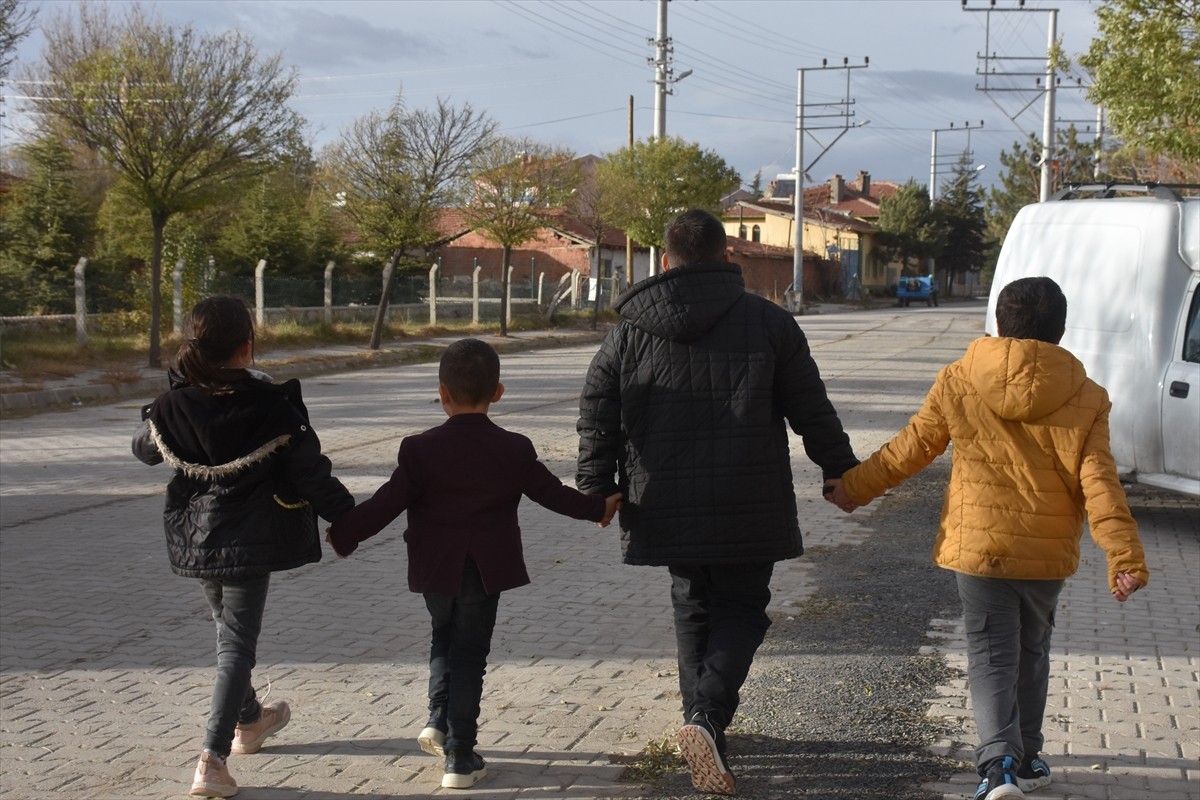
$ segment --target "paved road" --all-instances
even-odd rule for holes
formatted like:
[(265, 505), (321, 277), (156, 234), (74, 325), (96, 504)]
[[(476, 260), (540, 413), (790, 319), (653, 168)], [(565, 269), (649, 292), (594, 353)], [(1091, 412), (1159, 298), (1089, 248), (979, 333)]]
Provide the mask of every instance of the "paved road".
[[(160, 526), (165, 469), (141, 466), (127, 449), (140, 403), (128, 402), (0, 421), (0, 799), (169, 797), (185, 794), (207, 713), (213, 655), (211, 624), (198, 586), (169, 572)], [(479, 735), (493, 774), (468, 796), (568, 798), (653, 797), (655, 789), (621, 781), (621, 758), (675, 731), (678, 711), (667, 583), (661, 570), (620, 566), (615, 534), (549, 514), (527, 501), (521, 518), (533, 584), (503, 596)], [(367, 543), (348, 561), (333, 559), (274, 577), (256, 674), (294, 705), (293, 723), (259, 754), (230, 760), (247, 800), (387, 798), (456, 794), (439, 788), (440, 764), (419, 751), (413, 738), (423, 722), (428, 622), (421, 599), (405, 590), (403, 548), (398, 526)], [(1062, 798), (1196, 798), (1198, 742), (1197, 664), (1200, 569), (1196, 502), (1167, 499), (1140, 509), (1155, 584), (1124, 608), (1108, 600), (1094, 547), (1060, 608), (1048, 748), (1061, 757), (1060, 782), (1043, 796)], [(817, 316), (801, 320), (858, 450), (869, 453), (908, 418), (941, 365), (956, 357), (982, 329), (982, 304)], [(441, 422), (433, 364), (329, 375), (304, 381), (311, 416), (338, 473), (358, 496), (368, 495), (389, 473), (401, 437)], [(530, 436), (549, 466), (568, 481), (573, 473), (576, 397), (594, 345), (504, 356), (505, 398), (494, 410), (499, 423)], [(847, 518), (817, 497), (818, 475), (797, 445), (795, 463), (807, 544), (852, 547), (870, 534), (870, 510)], [(776, 570), (774, 612), (785, 613), (810, 596), (803, 558)], [(931, 713), (953, 718), (968, 742), (972, 735), (963, 687), (955, 683), (934, 698)], [(931, 642), (953, 662), (962, 657), (958, 629), (952, 620), (931, 622)], [(935, 790), (968, 797), (974, 781), (966, 774)]]

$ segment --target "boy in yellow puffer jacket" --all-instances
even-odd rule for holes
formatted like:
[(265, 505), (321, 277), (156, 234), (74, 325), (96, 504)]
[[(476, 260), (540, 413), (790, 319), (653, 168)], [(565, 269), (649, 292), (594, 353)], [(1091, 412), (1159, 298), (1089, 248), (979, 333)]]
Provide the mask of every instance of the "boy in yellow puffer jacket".
[(1057, 599), (1066, 579), (1077, 570), (1085, 516), (1096, 544), (1107, 554), (1109, 586), (1115, 599), (1122, 602), (1149, 580), (1143, 550), (1110, 450), (1108, 421), (1111, 404), (1104, 388), (1087, 378), (1082, 364), (1058, 344), (1065, 330), (1067, 302), (1059, 286), (1050, 278), (1036, 277), (1012, 281), (998, 296), (996, 318), (999, 337), (974, 340), (964, 357), (941, 370), (921, 409), (891, 441), (840, 480), (827, 481), (826, 498), (850, 512), (920, 471), (954, 442), (952, 467), (933, 555), (935, 564), (956, 572), (968, 644), (968, 676), (980, 743), (974, 752), (981, 781), (974, 800), (1012, 799), (1050, 783), (1050, 768), (1037, 756), (1043, 744), (1042, 727), (1049, 678), (1050, 642)]

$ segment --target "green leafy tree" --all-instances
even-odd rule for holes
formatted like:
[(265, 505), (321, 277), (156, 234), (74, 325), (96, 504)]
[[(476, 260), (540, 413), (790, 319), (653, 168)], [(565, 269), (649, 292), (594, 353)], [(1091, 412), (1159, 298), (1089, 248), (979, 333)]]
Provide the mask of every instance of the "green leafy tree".
[[(1039, 201), (1041, 141), (1031, 134), (1024, 143), (1016, 140), (1010, 150), (1002, 150), (999, 156), (1000, 166), (997, 183), (987, 191), (985, 206), (989, 239), (1001, 243), (1017, 213), (1022, 207)], [(1078, 130), (1073, 125), (1056, 133), (1056, 146), (1051, 167), (1051, 195), (1071, 184), (1081, 184), (1095, 182), (1096, 147), (1094, 142), (1080, 140)], [(983, 270), (984, 279), (989, 279), (999, 248), (992, 248)], [(1106, 153), (1104, 163), (1107, 171), (1108, 162)]]
[(287, 105), (295, 87), (295, 73), (284, 70), (280, 56), (260, 58), (248, 37), (235, 31), (203, 35), (190, 26), (178, 28), (148, 16), (138, 5), (131, 6), (120, 21), (110, 17), (107, 6), (80, 5), (76, 19), (63, 12), (46, 31), (46, 45), (37, 75), (43, 89), (31, 103), (44, 118), (61, 123), (113, 165), (138, 205), (149, 213), (152, 233), (149, 364), (160, 366), (163, 236), (170, 217), (220, 201), (230, 182), (266, 172), (280, 153), (290, 151), (299, 137), (302, 121)]
[(1164, 154), (1192, 162), (1200, 161), (1200, 0), (1104, 0), (1096, 10), (1099, 34), (1079, 61), (1093, 76), (1088, 98), (1106, 109), (1117, 136), (1125, 142), (1154, 154)]
[(699, 207), (720, 216), (720, 199), (730, 188), (740, 185), (740, 176), (720, 156), (675, 136), (659, 139), (642, 140), (605, 157), (605, 161), (597, 166), (596, 176), (605, 194), (613, 198), (613, 222), (637, 242), (662, 249), (666, 223), (684, 211)]
[(481, 151), (475, 162), (475, 197), (465, 211), (471, 226), (502, 247), (500, 335), (507, 335), (509, 266), (512, 249), (531, 239), (540, 228), (546, 225), (551, 212), (566, 206), (580, 181), (580, 173), (572, 153), (525, 138), (500, 137)]
[(762, 171), (760, 167), (755, 173), (748, 188), (748, 190), (756, 200), (762, 198)]
[(25, 166), (24, 175), (12, 182), (10, 191), (0, 196), (0, 314), (68, 313), (74, 310), (73, 270), (80, 256), (90, 256), (90, 240), (94, 214), (77, 190), (78, 178), (71, 150), (58, 139), (46, 137), (19, 148), (18, 153)]
[(432, 247), (440, 237), (437, 221), (441, 208), (459, 204), (467, 195), (475, 160), (494, 138), (495, 122), (468, 104), (455, 106), (440, 98), (433, 109), (409, 110), (400, 97), (386, 112), (372, 112), (358, 120), (322, 154), (323, 181), (327, 198), (343, 212), (359, 236), (362, 246), (388, 258), (387, 283), (381, 297), (369, 347), (379, 348), (396, 266), (404, 258), (417, 257), (417, 250)]
[(921, 261), (932, 257), (940, 246), (942, 229), (933, 213), (928, 192), (925, 186), (911, 179), (893, 193), (881, 199), (878, 223), (881, 232), (877, 238), (881, 258), (887, 263), (899, 259), (904, 270), (908, 270), (912, 261)]
[(951, 179), (946, 183), (942, 195), (934, 202), (934, 211), (943, 229), (944, 241), (937, 262), (947, 275), (946, 295), (951, 297), (956, 278), (979, 271), (984, 267), (990, 243), (987, 237), (987, 223), (984, 208), (983, 191), (977, 184), (977, 173), (966, 156), (956, 165)]

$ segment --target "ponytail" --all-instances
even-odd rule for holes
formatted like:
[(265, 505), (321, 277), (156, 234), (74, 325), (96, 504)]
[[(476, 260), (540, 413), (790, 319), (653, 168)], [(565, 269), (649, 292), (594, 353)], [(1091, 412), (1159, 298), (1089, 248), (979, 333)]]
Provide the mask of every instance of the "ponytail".
[(249, 311), (241, 299), (226, 295), (217, 295), (202, 300), (192, 308), (185, 326), (185, 337), (176, 356), (176, 368), (190, 384), (209, 392), (219, 391), (230, 384), (247, 376), (245, 369), (229, 368), (227, 364), (247, 341), (254, 342), (254, 326)]

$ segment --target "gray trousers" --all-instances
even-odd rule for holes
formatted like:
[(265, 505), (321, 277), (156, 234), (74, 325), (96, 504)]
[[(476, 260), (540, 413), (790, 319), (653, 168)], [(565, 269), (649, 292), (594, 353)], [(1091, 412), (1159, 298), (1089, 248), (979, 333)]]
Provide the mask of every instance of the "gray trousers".
[(968, 649), (968, 678), (975, 719), (980, 742), (975, 751), (977, 768), (983, 775), (990, 761), (1010, 755), (1019, 763), (1023, 758), (1040, 752), (1043, 745), (1042, 725), (1048, 688), (1051, 638), (1057, 601), (1065, 580), (1009, 580), (978, 577), (957, 573), (957, 583), (963, 610)]

